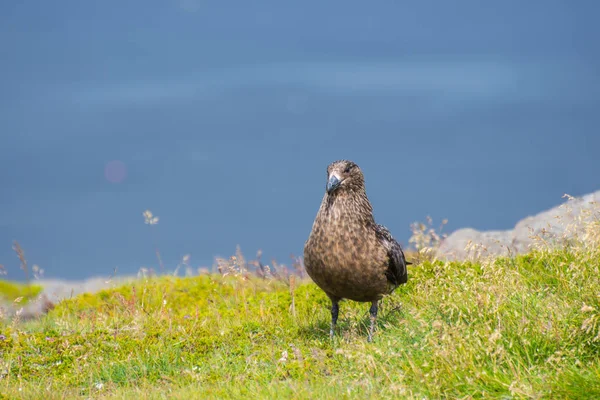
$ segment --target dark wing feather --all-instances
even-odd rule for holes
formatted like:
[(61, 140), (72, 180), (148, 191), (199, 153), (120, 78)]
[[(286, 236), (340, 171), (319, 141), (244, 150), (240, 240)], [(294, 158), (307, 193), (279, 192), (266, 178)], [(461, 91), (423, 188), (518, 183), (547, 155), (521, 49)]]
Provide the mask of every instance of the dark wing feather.
[(400, 245), (393, 237), (389, 230), (383, 225), (376, 224), (375, 227), (376, 234), (378, 238), (387, 250), (389, 258), (389, 263), (386, 272), (386, 276), (388, 280), (394, 287), (407, 282), (408, 278), (407, 269), (407, 265), (412, 264), (406, 261), (404, 254)]

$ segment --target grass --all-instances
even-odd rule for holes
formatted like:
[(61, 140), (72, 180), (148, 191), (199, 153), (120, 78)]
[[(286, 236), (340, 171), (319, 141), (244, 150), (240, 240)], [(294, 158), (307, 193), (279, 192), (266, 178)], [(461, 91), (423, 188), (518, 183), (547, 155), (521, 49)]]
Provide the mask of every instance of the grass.
[(412, 268), (409, 283), (384, 300), (374, 343), (366, 343), (367, 305), (350, 302), (343, 302), (337, 336), (332, 343), (328, 338), (329, 302), (322, 292), (311, 282), (289, 283), (246, 275), (206, 275), (191, 277), (154, 277), (92, 295), (86, 294), (64, 301), (42, 319), (2, 328), (0, 377), (0, 391), (12, 398), (226, 398), (230, 397), (339, 398), (390, 397), (423, 398), (600, 398), (600, 253), (583, 255), (568, 248), (500, 259), (488, 264), (428, 261)]
[[(513, 257), (461, 262), (437, 261), (426, 246), (417, 246), (419, 262), (410, 267), (408, 283), (383, 300), (373, 343), (367, 343), (368, 304), (342, 302), (335, 340), (329, 340), (329, 301), (320, 289), (306, 279), (258, 262), (245, 262), (240, 252), (229, 260), (219, 260), (219, 273), (185, 277), (169, 276), (146, 276), (132, 283), (93, 294), (83, 294), (60, 303), (45, 316), (34, 321), (6, 322), (0, 330), (0, 391), (7, 398), (137, 398), (146, 399), (181, 398), (391, 398), (598, 399), (600, 395), (600, 228), (590, 223), (585, 242), (572, 241), (559, 249), (539, 247), (530, 253)], [(255, 265), (257, 274), (247, 268)]]
[(42, 290), (42, 286), (31, 284), (24, 284), (0, 280), (0, 300), (7, 302), (15, 302), (24, 305), (38, 296)]

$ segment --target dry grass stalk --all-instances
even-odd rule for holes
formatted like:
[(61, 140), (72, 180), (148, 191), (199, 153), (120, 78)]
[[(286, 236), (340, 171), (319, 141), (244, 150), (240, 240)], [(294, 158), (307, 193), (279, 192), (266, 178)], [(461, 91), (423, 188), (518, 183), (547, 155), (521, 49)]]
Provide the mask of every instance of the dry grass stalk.
[(17, 254), (18, 257), (20, 261), (20, 268), (24, 271), (26, 278), (27, 283), (31, 282), (30, 281), (29, 272), (27, 264), (27, 261), (25, 257), (24, 252), (19, 243), (15, 240), (13, 243), (13, 249)]
[(421, 222), (413, 222), (410, 227), (412, 232), (412, 234), (409, 240), (409, 244), (412, 244), (416, 252), (413, 262), (418, 263), (425, 261), (430, 261), (434, 260), (436, 251), (442, 240), (446, 238), (448, 234), (442, 233), (443, 227), (447, 224), (448, 220), (445, 218), (437, 229), (432, 226), (433, 222), (432, 217), (426, 216), (427, 225)]

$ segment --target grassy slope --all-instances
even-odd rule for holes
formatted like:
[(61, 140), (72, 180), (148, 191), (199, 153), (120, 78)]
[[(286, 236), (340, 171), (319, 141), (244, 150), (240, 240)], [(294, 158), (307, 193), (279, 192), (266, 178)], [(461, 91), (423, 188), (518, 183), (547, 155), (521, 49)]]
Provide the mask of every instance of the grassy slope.
[(329, 301), (313, 283), (302, 283), (292, 290), (281, 282), (235, 276), (201, 276), (190, 278), (158, 277), (94, 295), (82, 295), (62, 303), (41, 321), (2, 327), (0, 378), (0, 391), (11, 397), (36, 398), (222, 398), (226, 397), (269, 398), (357, 398), (374, 397), (437, 398), (600, 398), (600, 256), (595, 252), (561, 251), (536, 253), (486, 264), (427, 262), (411, 267), (409, 283), (384, 300), (374, 343), (366, 343), (368, 304), (342, 303), (336, 341), (328, 341)]
[(42, 292), (42, 286), (31, 284), (24, 284), (0, 280), (0, 302), (15, 302), (21, 305), (24, 305), (37, 296)]

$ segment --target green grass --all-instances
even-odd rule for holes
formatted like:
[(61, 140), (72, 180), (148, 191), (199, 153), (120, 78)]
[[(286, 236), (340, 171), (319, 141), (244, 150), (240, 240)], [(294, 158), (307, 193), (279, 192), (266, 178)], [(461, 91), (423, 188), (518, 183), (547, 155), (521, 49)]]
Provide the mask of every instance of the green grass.
[(384, 299), (373, 344), (366, 341), (368, 321), (366, 303), (342, 302), (336, 340), (329, 341), (329, 302), (324, 293), (309, 281), (294, 285), (254, 277), (209, 275), (185, 278), (165, 277), (148, 279), (92, 295), (84, 294), (63, 302), (42, 319), (2, 326), (0, 345), (0, 392), (11, 398), (342, 398), (595, 398), (600, 398), (600, 254), (593, 251), (564, 250), (534, 253), (488, 263), (426, 262), (411, 267), (409, 283)]
[(31, 284), (23, 284), (1, 280), (0, 281), (0, 301), (11, 303), (17, 301), (21, 306), (26, 304), (40, 294), (42, 290), (42, 286)]

